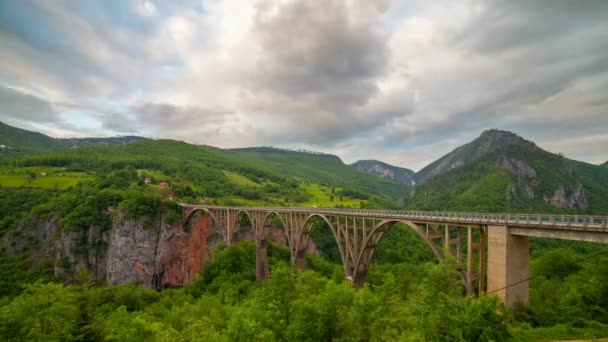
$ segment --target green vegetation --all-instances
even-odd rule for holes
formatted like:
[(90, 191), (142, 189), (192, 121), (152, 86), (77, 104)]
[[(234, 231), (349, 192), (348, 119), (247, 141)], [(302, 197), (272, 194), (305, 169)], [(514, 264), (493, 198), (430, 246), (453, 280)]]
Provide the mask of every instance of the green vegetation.
[(8, 188), (13, 187), (28, 187), (48, 189), (52, 189), (65, 190), (82, 182), (88, 181), (93, 179), (92, 176), (83, 172), (65, 172), (63, 168), (50, 168), (44, 172), (37, 172), (30, 169), (45, 169), (43, 168), (24, 168), (15, 170), (0, 172), (0, 187)]
[(309, 258), (310, 270), (293, 273), (287, 263), (290, 254), (285, 247), (269, 245), (271, 279), (261, 283), (255, 281), (255, 246), (252, 242), (242, 241), (232, 247), (219, 244), (212, 260), (204, 266), (193, 282), (181, 289), (158, 292), (133, 285), (109, 287), (93, 287), (86, 283), (87, 274), (80, 274), (73, 285), (39, 282), (24, 286), (24, 291), (13, 299), (0, 302), (0, 337), (6, 341), (44, 340), (55, 341), (74, 340), (191, 341), (312, 340), (385, 341), (389, 340), (436, 341), (517, 341), (606, 337), (608, 329), (608, 255), (599, 256), (594, 261), (577, 259), (571, 250), (554, 251), (536, 259), (531, 270), (537, 276), (533, 282), (531, 305), (511, 311), (505, 308), (495, 296), (483, 296), (477, 299), (463, 296), (463, 284), (450, 263), (397, 263), (374, 267), (365, 289), (355, 292), (351, 284), (341, 280), (340, 266)]
[[(416, 188), (415, 193), (408, 199), (407, 208), (419, 210), (442, 210), (492, 212), (531, 212), (577, 214), (595, 214), (602, 215), (608, 213), (608, 169), (572, 160), (538, 149), (528, 149), (518, 146), (511, 146), (497, 153), (492, 153), (478, 159), (476, 161), (431, 179)], [(505, 157), (522, 161), (534, 169), (535, 176), (513, 173), (501, 166)], [(572, 199), (578, 207), (567, 209), (559, 209), (549, 203), (545, 198), (551, 198), (560, 187), (564, 188), (564, 195)], [(580, 183), (584, 197), (577, 198), (575, 194)], [(512, 192), (507, 191), (511, 184)]]
[[(229, 248), (220, 247), (212, 261), (205, 265), (195, 280), (185, 288), (160, 293), (131, 285), (111, 287), (90, 287), (84, 280), (87, 276), (81, 274), (77, 282), (70, 286), (39, 282), (26, 286), (22, 294), (0, 305), (0, 337), (6, 340), (47, 340), (52, 341), (75, 340), (191, 341), (312, 340), (393, 340), (401, 338), (432, 341), (457, 340), (501, 341), (507, 339), (510, 314), (495, 298), (471, 299), (462, 296), (462, 285), (456, 273), (445, 266), (429, 264), (418, 268), (404, 268), (398, 273), (377, 273), (377, 282), (357, 293), (349, 283), (337, 282), (313, 270), (294, 274), (285, 263), (289, 253), (276, 245), (271, 253), (271, 279), (261, 283), (256, 282), (252, 271), (255, 249), (253, 243), (244, 241)], [(415, 277), (422, 281), (418, 285), (405, 290), (400, 279)]]
[(342, 162), (338, 157), (330, 155), (299, 152), (270, 148), (250, 148), (233, 150), (233, 157), (253, 164), (262, 166), (272, 171), (283, 175), (287, 175), (320, 184), (337, 186), (388, 198), (394, 202), (401, 197), (404, 191), (404, 187), (398, 183), (379, 177), (360, 172)]
[(13, 158), (26, 155), (47, 153), (50, 152), (91, 145), (119, 145), (144, 140), (144, 138), (134, 136), (103, 138), (89, 138), (67, 139), (55, 139), (40, 133), (26, 130), (10, 126), (0, 122), (0, 160)]
[[(118, 146), (92, 146), (42, 155), (28, 156), (10, 161), (0, 173), (0, 186), (9, 187), (25, 186), (64, 189), (83, 181), (101, 177), (109, 172), (123, 170), (130, 167), (136, 170), (140, 179), (131, 179), (140, 183), (147, 177), (151, 178), (152, 184), (157, 184), (162, 181), (170, 183), (178, 198), (191, 202), (197, 202), (197, 198), (214, 199), (216, 204), (238, 205), (308, 206), (313, 205), (355, 207), (395, 207), (397, 202), (394, 196), (395, 184), (377, 177), (356, 172), (340, 162), (342, 174), (347, 170), (352, 177), (369, 181), (371, 189), (343, 186), (337, 187), (301, 181), (299, 171), (294, 173), (284, 172), (280, 175), (271, 168), (275, 164), (252, 160), (249, 154), (203, 146), (197, 146), (170, 140), (144, 141)], [(387, 184), (394, 190), (387, 195), (379, 195)], [(299, 153), (298, 158), (303, 160), (317, 156)], [(329, 188), (335, 192), (325, 195)], [(128, 181), (124, 181), (121, 187), (125, 187)], [(39, 175), (44, 172), (48, 174), (44, 177)]]
[(64, 143), (40, 133), (30, 131), (13, 127), (0, 122), (0, 145), (5, 146), (0, 149), (0, 160), (13, 157), (29, 154), (44, 153), (68, 148)]

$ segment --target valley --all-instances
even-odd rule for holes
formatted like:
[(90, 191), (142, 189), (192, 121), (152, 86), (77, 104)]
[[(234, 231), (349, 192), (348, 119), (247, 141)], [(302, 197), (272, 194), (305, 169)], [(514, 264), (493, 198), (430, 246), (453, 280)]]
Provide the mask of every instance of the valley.
[[(451, 152), (417, 172), (376, 161), (361, 161), (348, 166), (338, 156), (273, 148), (222, 149), (170, 140), (143, 140), (87, 144), (51, 150), (19, 148), (20, 153), (3, 156), (0, 166), (0, 293), (4, 299), (0, 307), (0, 335), (7, 337), (28, 336), (32, 340), (44, 335), (60, 340), (67, 330), (96, 339), (113, 335), (122, 340), (141, 333), (130, 330), (137, 324), (149, 335), (207, 340), (300, 339), (311, 334), (312, 317), (325, 317), (316, 335), (317, 340), (335, 336), (362, 341), (373, 336), (392, 340), (398, 335), (417, 336), (425, 340), (440, 340), (449, 336), (469, 341), (475, 336), (486, 336), (485, 340), (545, 340), (549, 338), (603, 337), (608, 329), (606, 286), (608, 248), (605, 244), (530, 238), (530, 303), (509, 309), (493, 296), (468, 297), (452, 259), (438, 263), (427, 243), (407, 224), (394, 225), (379, 242), (362, 290), (356, 291), (346, 277), (338, 245), (328, 225), (320, 220), (312, 226), (305, 256), (307, 271), (293, 273), (289, 265), (291, 258), (282, 222), (273, 219), (267, 231), (269, 280), (256, 283), (256, 233), (251, 220), (242, 217), (230, 242), (221, 226), (202, 213), (184, 224), (181, 203), (213, 206), (326, 208), (602, 215), (608, 213), (608, 169), (572, 160), (543, 150), (511, 132), (492, 130), (483, 132), (478, 139)], [(182, 314), (201, 325), (195, 330), (173, 320)], [(9, 130), (29, 141), (42, 138), (40, 134), (16, 129)], [(45, 320), (66, 325), (36, 330), (44, 311)], [(57, 299), (44, 305), (39, 298), (48, 294)], [(68, 310), (66, 321), (51, 310)], [(86, 301), (87, 319), (77, 301)], [(576, 296), (584, 290), (589, 296)]]

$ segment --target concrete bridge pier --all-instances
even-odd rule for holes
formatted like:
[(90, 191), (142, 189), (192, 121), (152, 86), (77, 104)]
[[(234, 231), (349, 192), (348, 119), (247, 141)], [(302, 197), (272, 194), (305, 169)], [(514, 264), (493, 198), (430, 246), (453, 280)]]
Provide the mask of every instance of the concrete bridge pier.
[(267, 239), (258, 239), (256, 242), (256, 280), (261, 281), (269, 278), (269, 269), (267, 247)]
[(306, 252), (306, 248), (300, 248), (295, 250), (294, 255), (292, 259), (292, 263), (295, 268), (300, 271), (305, 271), (306, 267), (306, 256), (305, 258)]
[(508, 226), (488, 226), (488, 255), (487, 292), (496, 294), (502, 299), (505, 305), (512, 308), (519, 302), (527, 304), (529, 299), (529, 242), (527, 236), (512, 235)]

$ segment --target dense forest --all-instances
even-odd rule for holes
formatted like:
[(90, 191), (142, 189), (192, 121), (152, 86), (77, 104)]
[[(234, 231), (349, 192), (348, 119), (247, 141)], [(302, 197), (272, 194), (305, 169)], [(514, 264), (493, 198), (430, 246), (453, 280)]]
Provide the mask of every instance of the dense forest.
[(309, 270), (302, 273), (293, 271), (288, 263), (289, 253), (285, 247), (272, 245), (269, 251), (271, 263), (271, 278), (261, 283), (255, 282), (255, 245), (247, 240), (232, 246), (219, 246), (213, 259), (205, 265), (194, 281), (184, 288), (159, 292), (141, 287), (135, 284), (111, 287), (93, 286), (87, 282), (88, 275), (82, 272), (71, 285), (41, 281), (22, 285), (22, 293), (11, 299), (5, 298), (0, 307), (0, 336), (7, 341), (51, 340), (56, 341), (269, 341), (279, 340), (300, 341), (335, 340), (374, 341), (396, 340), (413, 341), (536, 341), (580, 337), (589, 338), (606, 336), (608, 329), (608, 256), (604, 254), (585, 260), (570, 249), (553, 250), (534, 260), (531, 304), (511, 311), (503, 306), (496, 296), (483, 295), (479, 298), (464, 297), (462, 283), (451, 265), (425, 262), (379, 263), (372, 268), (369, 282), (363, 290), (355, 291), (350, 283), (344, 281), (342, 268), (315, 255), (308, 255)]
[[(252, 340), (445, 341), (518, 341), (608, 337), (608, 247), (599, 244), (539, 239), (531, 240), (530, 304), (508, 309), (492, 294), (482, 294), (479, 298), (467, 297), (453, 259), (439, 264), (424, 241), (405, 225), (396, 225), (379, 244), (365, 289), (357, 291), (344, 278), (344, 272), (333, 235), (321, 223), (311, 234), (319, 254), (307, 254), (307, 272), (291, 270), (288, 249), (278, 244), (270, 244), (271, 279), (260, 283), (255, 281), (255, 245), (245, 239), (230, 247), (220, 243), (193, 281), (182, 288), (156, 291), (137, 283), (108, 287), (102, 278), (95, 281), (85, 268), (68, 277), (57, 277), (56, 268), (69, 269), (70, 261), (39, 254), (45, 242), (26, 234), (28, 227), (46, 221), (57, 225), (60, 233), (80, 233), (85, 236), (94, 228), (102, 232), (111, 230), (121, 219), (138, 219), (146, 229), (152, 229), (161, 216), (165, 223), (179, 222), (182, 215), (177, 201), (226, 205), (322, 206), (380, 208), (397, 208), (405, 191), (400, 184), (351, 169), (333, 156), (283, 151), (229, 151), (165, 140), (114, 146), (93, 146), (5, 160), (0, 167), (0, 337), (8, 341), (50, 340), (55, 341), (248, 341)], [(492, 188), (492, 183), (504, 181), (491, 162), (485, 161), (443, 178), (448, 183), (465, 183), (479, 175), (486, 197), (479, 198), (463, 192), (455, 202), (435, 183), (420, 188), (426, 195), (407, 205), (424, 207), (428, 204), (454, 210), (529, 211), (529, 207), (506, 203), (503, 192)], [(73, 255), (103, 257), (107, 247), (102, 240), (93, 243), (83, 238), (70, 247)]]

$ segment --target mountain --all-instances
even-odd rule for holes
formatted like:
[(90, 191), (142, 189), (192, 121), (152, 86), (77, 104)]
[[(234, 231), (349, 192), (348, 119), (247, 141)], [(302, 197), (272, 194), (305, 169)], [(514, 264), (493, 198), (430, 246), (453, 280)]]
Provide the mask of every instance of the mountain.
[(31, 131), (11, 126), (4, 123), (0, 122), (0, 158), (7, 158), (33, 154), (39, 154), (92, 145), (121, 145), (143, 140), (147, 138), (135, 136), (129, 136), (102, 138), (80, 138), (58, 139), (50, 137), (41, 133)]
[(395, 181), (378, 177), (360, 172), (346, 164), (338, 156), (316, 152), (296, 151), (266, 147), (232, 149), (239, 159), (270, 170), (276, 173), (316, 183), (346, 187), (369, 193), (387, 197), (393, 199), (397, 199), (403, 196), (404, 190)]
[(429, 179), (452, 170), (463, 166), (484, 156), (506, 148), (510, 146), (519, 146), (524, 149), (533, 149), (536, 145), (532, 142), (528, 141), (513, 133), (501, 130), (492, 129), (483, 132), (479, 137), (470, 143), (461, 146), (418, 171), (415, 176), (416, 183), (423, 183)]
[(1, 122), (0, 123), (0, 156), (16, 156), (30, 154), (50, 152), (67, 148), (67, 145), (63, 142), (40, 133), (30, 131), (10, 126)]
[(608, 161), (603, 164), (600, 166), (607, 167), (608, 169)]
[(532, 142), (510, 132), (495, 130), (490, 130), (482, 133), (480, 137), (468, 144), (461, 146), (424, 168), (414, 176), (418, 185), (411, 191), (407, 206), (412, 209), (427, 210), (447, 210), (525, 212), (560, 212), (603, 214), (608, 211), (608, 168), (568, 159), (559, 154), (550, 153), (538, 147)]
[(360, 171), (390, 179), (404, 185), (411, 186), (415, 184), (414, 177), (415, 172), (412, 170), (395, 166), (376, 160), (360, 160), (350, 165), (355, 169)]

